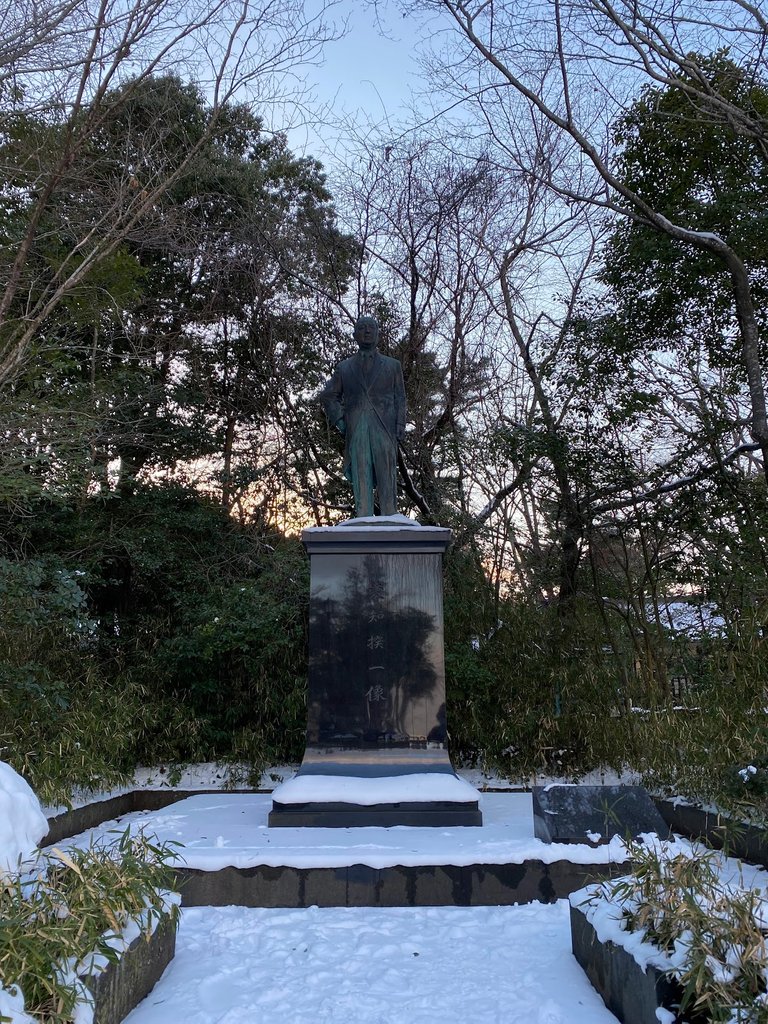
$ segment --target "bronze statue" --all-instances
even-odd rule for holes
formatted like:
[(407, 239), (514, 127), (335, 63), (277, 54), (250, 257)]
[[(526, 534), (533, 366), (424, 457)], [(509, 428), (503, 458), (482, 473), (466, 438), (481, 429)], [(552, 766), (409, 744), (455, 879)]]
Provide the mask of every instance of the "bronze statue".
[(359, 349), (358, 353), (342, 361), (320, 394), (328, 419), (345, 437), (344, 473), (353, 485), (356, 517), (374, 516), (374, 487), (377, 491), (380, 514), (384, 516), (396, 514), (397, 444), (405, 435), (405, 394), (401, 364), (397, 360), (380, 354), (377, 349), (379, 327), (375, 317), (363, 315), (356, 321), (354, 337)]

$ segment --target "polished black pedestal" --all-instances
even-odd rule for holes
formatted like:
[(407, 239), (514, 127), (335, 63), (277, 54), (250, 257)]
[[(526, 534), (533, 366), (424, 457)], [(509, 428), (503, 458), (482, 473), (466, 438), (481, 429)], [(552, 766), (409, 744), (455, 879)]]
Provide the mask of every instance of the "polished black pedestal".
[[(311, 561), (307, 748), (297, 780), (320, 776), (339, 780), (340, 790), (329, 784), (329, 797), (301, 800), (301, 790), (293, 787), (286, 801), (277, 790), (268, 824), (343, 827), (354, 824), (481, 825), (477, 801), (467, 801), (463, 783), (455, 776), (447, 750), (443, 634), (442, 556), (452, 536), (449, 529), (423, 526), (402, 516), (357, 519), (336, 527), (307, 529), (301, 535)], [(345, 778), (394, 781), (381, 789), (384, 799), (374, 804), (337, 798)], [(424, 776), (424, 799), (407, 786), (408, 798), (402, 800), (395, 780)], [(448, 800), (436, 799), (429, 794), (448, 790)], [(456, 800), (450, 798), (451, 786), (445, 775), (455, 781)]]
[(615, 836), (625, 839), (634, 839), (645, 833), (654, 833), (663, 839), (671, 839), (671, 831), (648, 793), (643, 787), (632, 785), (591, 786), (587, 785), (551, 785), (544, 787), (533, 787), (532, 800), (535, 837), (547, 843), (584, 843), (588, 841), (593, 845), (607, 844)]
[(388, 827), (401, 825), (446, 827), (467, 826), (481, 826), (482, 816), (477, 804), (464, 804), (448, 801), (427, 801), (365, 805), (337, 802), (314, 802), (303, 804), (282, 804), (273, 800), (273, 808), (269, 816), (269, 826), (302, 827), (364, 827), (369, 826)]

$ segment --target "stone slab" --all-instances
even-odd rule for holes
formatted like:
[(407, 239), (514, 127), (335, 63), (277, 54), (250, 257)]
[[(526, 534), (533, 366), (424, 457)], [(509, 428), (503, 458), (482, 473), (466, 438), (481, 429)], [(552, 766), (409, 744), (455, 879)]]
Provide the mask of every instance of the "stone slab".
[(456, 774), (448, 755), (448, 751), (443, 747), (430, 748), (425, 746), (419, 749), (366, 747), (354, 748), (329, 748), (307, 747), (299, 772), (299, 776), (321, 775), (360, 778), (394, 778), (407, 775), (440, 773), (455, 776)]
[(614, 836), (635, 838), (642, 833), (654, 833), (665, 839), (671, 838), (670, 830), (645, 789), (638, 786), (604, 786), (551, 785), (532, 789), (534, 835), (543, 842), (572, 843), (599, 845), (609, 842)]
[(674, 832), (691, 839), (700, 839), (715, 849), (725, 849), (728, 855), (768, 869), (768, 837), (765, 830), (750, 824), (734, 820), (727, 815), (709, 811), (697, 806), (678, 802), (671, 799), (656, 798), (654, 801), (663, 819)]
[(334, 802), (315, 802), (304, 804), (285, 804), (274, 801), (268, 817), (268, 827), (318, 827), (327, 828), (412, 826), (423, 827), (477, 827), (482, 825), (482, 815), (477, 802), (452, 802), (428, 801), (415, 803), (376, 804), (368, 805)]
[(657, 968), (649, 964), (645, 971), (626, 950), (612, 942), (602, 943), (583, 911), (572, 905), (570, 910), (573, 953), (608, 1009), (624, 1024), (660, 1024), (656, 1009), (663, 1008), (672, 1012), (679, 1005), (681, 990), (679, 985)]
[(136, 938), (116, 962), (108, 964), (103, 972), (86, 976), (82, 979), (94, 998), (93, 1024), (119, 1024), (151, 991), (175, 955), (176, 926), (168, 919), (160, 924), (147, 940), (142, 934)]
[(380, 774), (390, 774), (389, 763), (405, 757), (418, 771), (420, 762), (430, 771), (436, 761), (449, 767), (445, 710), (445, 683), (443, 641), (442, 562), (440, 553), (386, 553), (345, 551), (337, 554), (312, 554), (309, 626), (309, 669), (307, 710), (306, 764), (336, 763), (349, 750), (368, 770), (381, 761)]
[(333, 527), (310, 527), (302, 530), (302, 541), (310, 555), (317, 553), (362, 552), (401, 552), (405, 553), (426, 552), (444, 553), (451, 540), (451, 529), (443, 527), (426, 527), (404, 516), (372, 517), (351, 520)]
[(567, 859), (548, 864), (536, 859), (519, 864), (499, 864), (398, 866), (375, 868), (360, 864), (335, 868), (254, 867), (241, 869), (229, 867), (213, 872), (179, 868), (175, 873), (184, 906), (216, 906), (237, 905), (251, 907), (284, 908), (368, 906), (395, 907), (442, 906), (504, 906), (534, 902), (552, 903), (593, 882), (626, 873), (626, 864), (571, 864)]

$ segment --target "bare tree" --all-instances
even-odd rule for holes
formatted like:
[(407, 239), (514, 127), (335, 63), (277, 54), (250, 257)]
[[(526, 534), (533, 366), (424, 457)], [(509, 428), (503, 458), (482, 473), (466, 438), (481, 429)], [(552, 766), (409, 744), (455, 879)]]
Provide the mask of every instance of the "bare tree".
[[(580, 209), (572, 209), (542, 184), (538, 175), (499, 166), (484, 148), (433, 138), (411, 136), (366, 152), (364, 176), (352, 179), (346, 206), (358, 212), (353, 226), (362, 240), (367, 258), (361, 266), (360, 290), (380, 291), (389, 296), (396, 318), (390, 338), (405, 366), (412, 424), (402, 456), (407, 498), (426, 516), (456, 523), (458, 543), (481, 547), (493, 570), (498, 592), (531, 573), (533, 564), (555, 563), (551, 593), (566, 600), (574, 594), (584, 531), (583, 486), (573, 479), (568, 441), (569, 410), (574, 395), (556, 389), (556, 369), (576, 303), (591, 284), (598, 236)], [(552, 130), (541, 124), (515, 142), (533, 163), (564, 159)]]
[(427, 518), (440, 517), (442, 505), (452, 505), (452, 515), (467, 503), (462, 491), (461, 435), (469, 416), (479, 401), (485, 379), (488, 304), (483, 289), (477, 286), (490, 265), (480, 240), (493, 185), (487, 165), (480, 156), (455, 157), (432, 138), (414, 136), (395, 143), (366, 141), (356, 163), (347, 170), (341, 191), (348, 227), (361, 240), (362, 254), (357, 283), (358, 301), (380, 314), (384, 329), (383, 343), (402, 361), (409, 400), (410, 431), (401, 451), (400, 467), (408, 500)]
[(727, 45), (757, 79), (765, 71), (767, 23), (759, 5), (730, 0), (711, 5), (708, 17), (703, 17), (699, 5), (678, 0), (625, 0), (557, 0), (552, 4), (523, 4), (516, 0), (425, 0), (425, 6), (445, 12), (458, 30), (458, 55), (447, 66), (442, 83), (475, 105), (500, 156), (520, 163), (515, 137), (524, 118), (546, 122), (573, 145), (569, 158), (558, 163), (546, 161), (525, 169), (570, 203), (590, 205), (649, 227), (681, 243), (714, 255), (729, 276), (740, 341), (741, 360), (749, 392), (751, 437), (762, 454), (763, 471), (768, 477), (768, 422), (759, 325), (748, 260), (726, 237), (663, 214), (627, 185), (615, 170), (611, 125), (646, 82), (683, 89), (696, 115), (727, 124), (736, 132), (750, 137), (765, 159), (767, 121), (760, 110), (742, 106), (723, 92), (717, 91), (695, 53)]
[[(19, 228), (2, 239), (0, 279), (0, 386), (11, 379), (23, 364), (37, 335), (62, 302), (110, 257), (180, 177), (217, 130), (219, 113), (235, 100), (256, 103), (261, 110), (280, 103), (298, 99), (296, 68), (318, 59), (323, 44), (336, 31), (327, 18), (336, 0), (314, 4), (304, 0), (171, 0), (63, 0), (57, 4), (11, 4), (0, 18), (0, 107), (6, 141), (10, 130), (26, 132), (28, 145), (2, 145), (3, 200), (14, 209)], [(73, 187), (72, 175), (87, 183), (89, 158), (97, 159), (99, 134), (143, 81), (169, 71), (195, 79), (210, 101), (212, 114), (205, 131), (174, 165), (155, 164), (146, 176), (128, 162), (79, 223), (72, 223), (52, 273), (42, 274), (35, 269), (35, 252), (51, 230), (45, 219), (56, 199)]]

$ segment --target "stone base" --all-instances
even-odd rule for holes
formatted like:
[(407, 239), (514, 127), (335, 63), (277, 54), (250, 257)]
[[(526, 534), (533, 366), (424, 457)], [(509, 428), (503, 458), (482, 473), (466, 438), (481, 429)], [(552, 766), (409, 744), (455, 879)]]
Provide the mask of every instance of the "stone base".
[(108, 964), (103, 972), (85, 976), (82, 980), (93, 996), (94, 1002), (93, 1024), (119, 1024), (151, 991), (174, 956), (176, 939), (176, 925), (169, 920), (160, 923), (148, 940), (142, 935), (137, 937), (115, 963)]
[(398, 748), (361, 747), (352, 749), (326, 746), (307, 745), (298, 774), (301, 778), (313, 775), (354, 777), (361, 778), (392, 778), (405, 775), (437, 773), (457, 777), (446, 748), (440, 747), (418, 749)]
[(457, 865), (441, 864), (376, 868), (361, 864), (331, 868), (325, 867), (307, 868), (259, 866), (248, 868), (225, 867), (215, 872), (179, 867), (175, 872), (184, 907), (203, 906), (237, 906), (275, 908), (341, 907), (509, 906), (534, 902), (552, 903), (596, 880), (626, 874), (629, 864), (573, 864), (565, 860), (547, 864), (538, 859), (521, 863)]
[[(570, 906), (572, 947), (575, 957), (609, 1010), (624, 1024), (658, 1024), (660, 1018), (656, 1011), (661, 1008), (674, 1014), (679, 1005), (682, 992), (679, 983), (651, 964), (644, 970), (626, 950), (612, 942), (601, 943), (593, 926), (578, 907)], [(689, 1017), (693, 1021), (701, 1018)]]
[(663, 819), (644, 787), (624, 785), (598, 786), (556, 784), (532, 789), (535, 837), (547, 843), (570, 843), (600, 845), (609, 842), (615, 836), (625, 839), (634, 839), (644, 833), (654, 833), (664, 840), (672, 838), (669, 827)]
[(430, 802), (363, 805), (337, 802), (297, 804), (282, 804), (273, 800), (273, 808), (268, 817), (268, 827), (324, 827), (337, 828), (377, 826), (388, 827), (403, 825), (422, 827), (482, 826), (482, 816), (477, 803)]
[(397, 775), (370, 774), (376, 766), (367, 766), (371, 770), (363, 774), (337, 774), (327, 775), (305, 770), (304, 765), (295, 777), (283, 783), (274, 791), (272, 809), (268, 817), (268, 826), (345, 828), (352, 827), (389, 827), (403, 825), (421, 827), (480, 826), (482, 822), (477, 791), (455, 773), (448, 762), (448, 771), (412, 771)]

